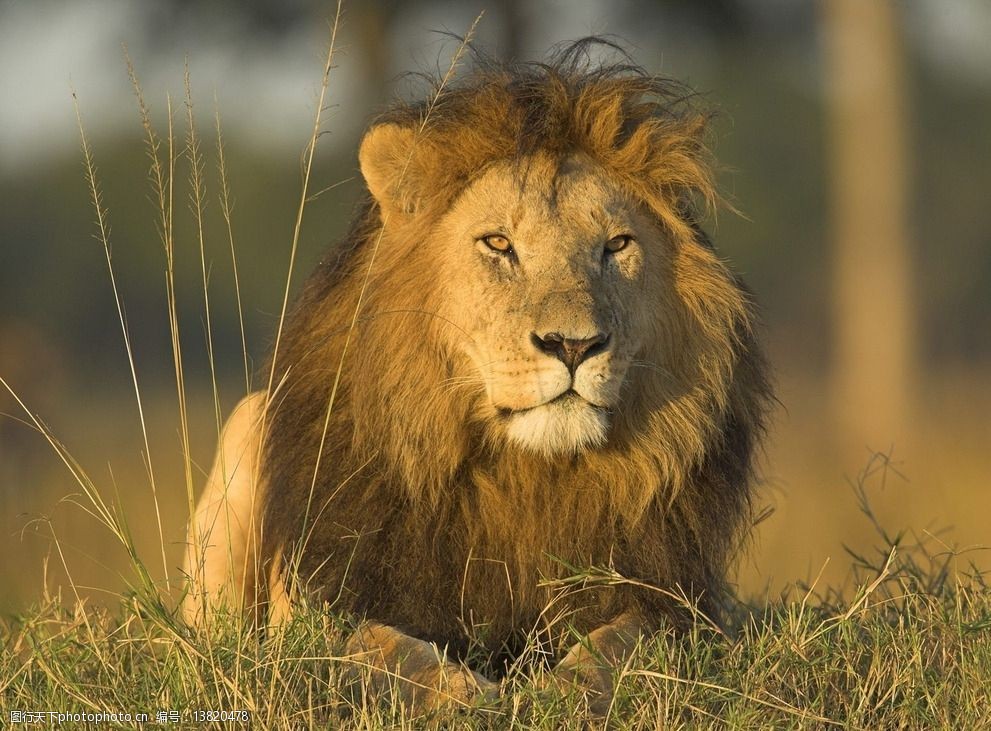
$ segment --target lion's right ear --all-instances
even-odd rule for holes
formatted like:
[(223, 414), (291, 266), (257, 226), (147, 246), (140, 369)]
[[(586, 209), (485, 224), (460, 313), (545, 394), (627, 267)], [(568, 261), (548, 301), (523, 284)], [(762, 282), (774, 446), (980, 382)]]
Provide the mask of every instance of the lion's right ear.
[(372, 127), (365, 135), (360, 145), (359, 158), (360, 168), (369, 190), (384, 213), (389, 211), (412, 213), (416, 207), (413, 179), (415, 173), (411, 155), (416, 134), (414, 129), (391, 123), (384, 123)]

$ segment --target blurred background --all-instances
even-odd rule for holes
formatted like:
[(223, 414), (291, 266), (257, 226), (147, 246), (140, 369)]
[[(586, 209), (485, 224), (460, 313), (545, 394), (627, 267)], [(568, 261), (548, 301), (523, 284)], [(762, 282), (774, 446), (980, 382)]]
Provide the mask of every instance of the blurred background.
[[(877, 540), (852, 488), (867, 467), (866, 489), (880, 521), (890, 532), (927, 540), (933, 551), (964, 551), (951, 564), (988, 566), (991, 435), (991, 4), (983, 0), (712, 0), (573, 0), (385, 0), (345, 3), (310, 192), (329, 189), (306, 206), (292, 291), (344, 230), (358, 192), (356, 149), (363, 125), (390, 100), (417, 88), (402, 72), (445, 70), (457, 45), (436, 30), (464, 33), (481, 10), (476, 43), (511, 59), (539, 60), (552, 44), (593, 33), (615, 35), (645, 69), (691, 83), (719, 113), (712, 132), (722, 190), (740, 214), (725, 210), (707, 224), (722, 254), (746, 278), (762, 306), (780, 401), (763, 459), (761, 503), (775, 509), (759, 526), (737, 573), (741, 593), (759, 599), (811, 580), (842, 587), (850, 575), (851, 551), (868, 551)], [(120, 44), (126, 43), (160, 135), (167, 132), (170, 98), (179, 159), (175, 174), (176, 291), (189, 405), (190, 456), (199, 488), (216, 442), (198, 242), (189, 200), (183, 73), (187, 58), (206, 174), (205, 235), (212, 331), (221, 408), (227, 411), (246, 390), (237, 303), (216, 165), (215, 113), (222, 121), (246, 340), (253, 363), (262, 360), (277, 324), (300, 193), (302, 152), (310, 135), (334, 5), (314, 0), (144, 0), (0, 0), (0, 375), (86, 470), (108, 502), (118, 502), (152, 575), (176, 577), (187, 507), (164, 270), (143, 131)], [(79, 486), (12, 397), (0, 388), (0, 611), (15, 611), (66, 582), (52, 531), (74, 581), (96, 602), (123, 590), (127, 557), (110, 532), (76, 504)], [(150, 454), (146, 456), (115, 304), (83, 169), (71, 92), (75, 89), (109, 215), (113, 264), (132, 342), (149, 435)], [(163, 561), (145, 460), (154, 468), (166, 550)], [(875, 452), (887, 454), (893, 468), (881, 471)]]

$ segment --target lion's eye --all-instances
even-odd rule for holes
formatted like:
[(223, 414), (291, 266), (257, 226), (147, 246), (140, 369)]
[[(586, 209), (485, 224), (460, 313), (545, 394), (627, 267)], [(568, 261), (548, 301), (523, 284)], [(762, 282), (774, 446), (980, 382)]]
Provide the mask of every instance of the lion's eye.
[(508, 253), (512, 251), (512, 245), (508, 238), (502, 235), (496, 234), (484, 236), (478, 239), (485, 244), (491, 250), (501, 253)]
[(605, 244), (605, 251), (608, 253), (615, 253), (620, 251), (627, 247), (633, 240), (632, 236), (625, 234), (610, 238)]

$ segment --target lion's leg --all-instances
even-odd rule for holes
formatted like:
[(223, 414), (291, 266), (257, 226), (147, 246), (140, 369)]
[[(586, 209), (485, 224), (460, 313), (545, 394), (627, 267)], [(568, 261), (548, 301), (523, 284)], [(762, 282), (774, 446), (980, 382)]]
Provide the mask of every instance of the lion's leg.
[(366, 687), (374, 697), (385, 698), (398, 696), (398, 700), (418, 714), (433, 711), (452, 704), (466, 705), (476, 699), (494, 697), (498, 691), (498, 685), (465, 666), (447, 660), (443, 651), (435, 644), (409, 636), (395, 628), (375, 622), (365, 622), (352, 634), (347, 643), (346, 651), (356, 661), (359, 671), (362, 666), (370, 668), (369, 683)]
[(237, 405), (224, 426), (216, 458), (190, 524), (183, 568), (191, 583), (182, 605), (182, 613), (187, 622), (196, 625), (203, 624), (217, 610), (223, 608), (234, 610), (257, 606), (259, 585), (256, 579), (258, 560), (260, 499), (257, 464), (265, 396), (262, 391), (247, 396)]
[(280, 547), (272, 558), (268, 578), (268, 589), (266, 598), (267, 610), (267, 622), (270, 628), (280, 627), (290, 620), (291, 600), (289, 591), (286, 587), (282, 566), (282, 551)]
[(553, 684), (564, 690), (576, 688), (588, 693), (590, 710), (598, 714), (605, 714), (613, 697), (615, 675), (642, 637), (645, 628), (642, 621), (633, 614), (626, 613), (621, 615), (611, 622), (594, 630), (573, 646), (561, 661), (554, 667), (551, 677)]

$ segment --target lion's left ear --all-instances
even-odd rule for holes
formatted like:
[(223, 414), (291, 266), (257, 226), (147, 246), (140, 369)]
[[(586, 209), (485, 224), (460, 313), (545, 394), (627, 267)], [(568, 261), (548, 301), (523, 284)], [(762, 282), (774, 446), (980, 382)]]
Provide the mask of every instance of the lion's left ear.
[(414, 129), (391, 123), (384, 123), (372, 127), (365, 135), (360, 145), (359, 158), (360, 168), (369, 190), (383, 211), (410, 213), (416, 209), (413, 180), (414, 173), (411, 155), (416, 134)]

